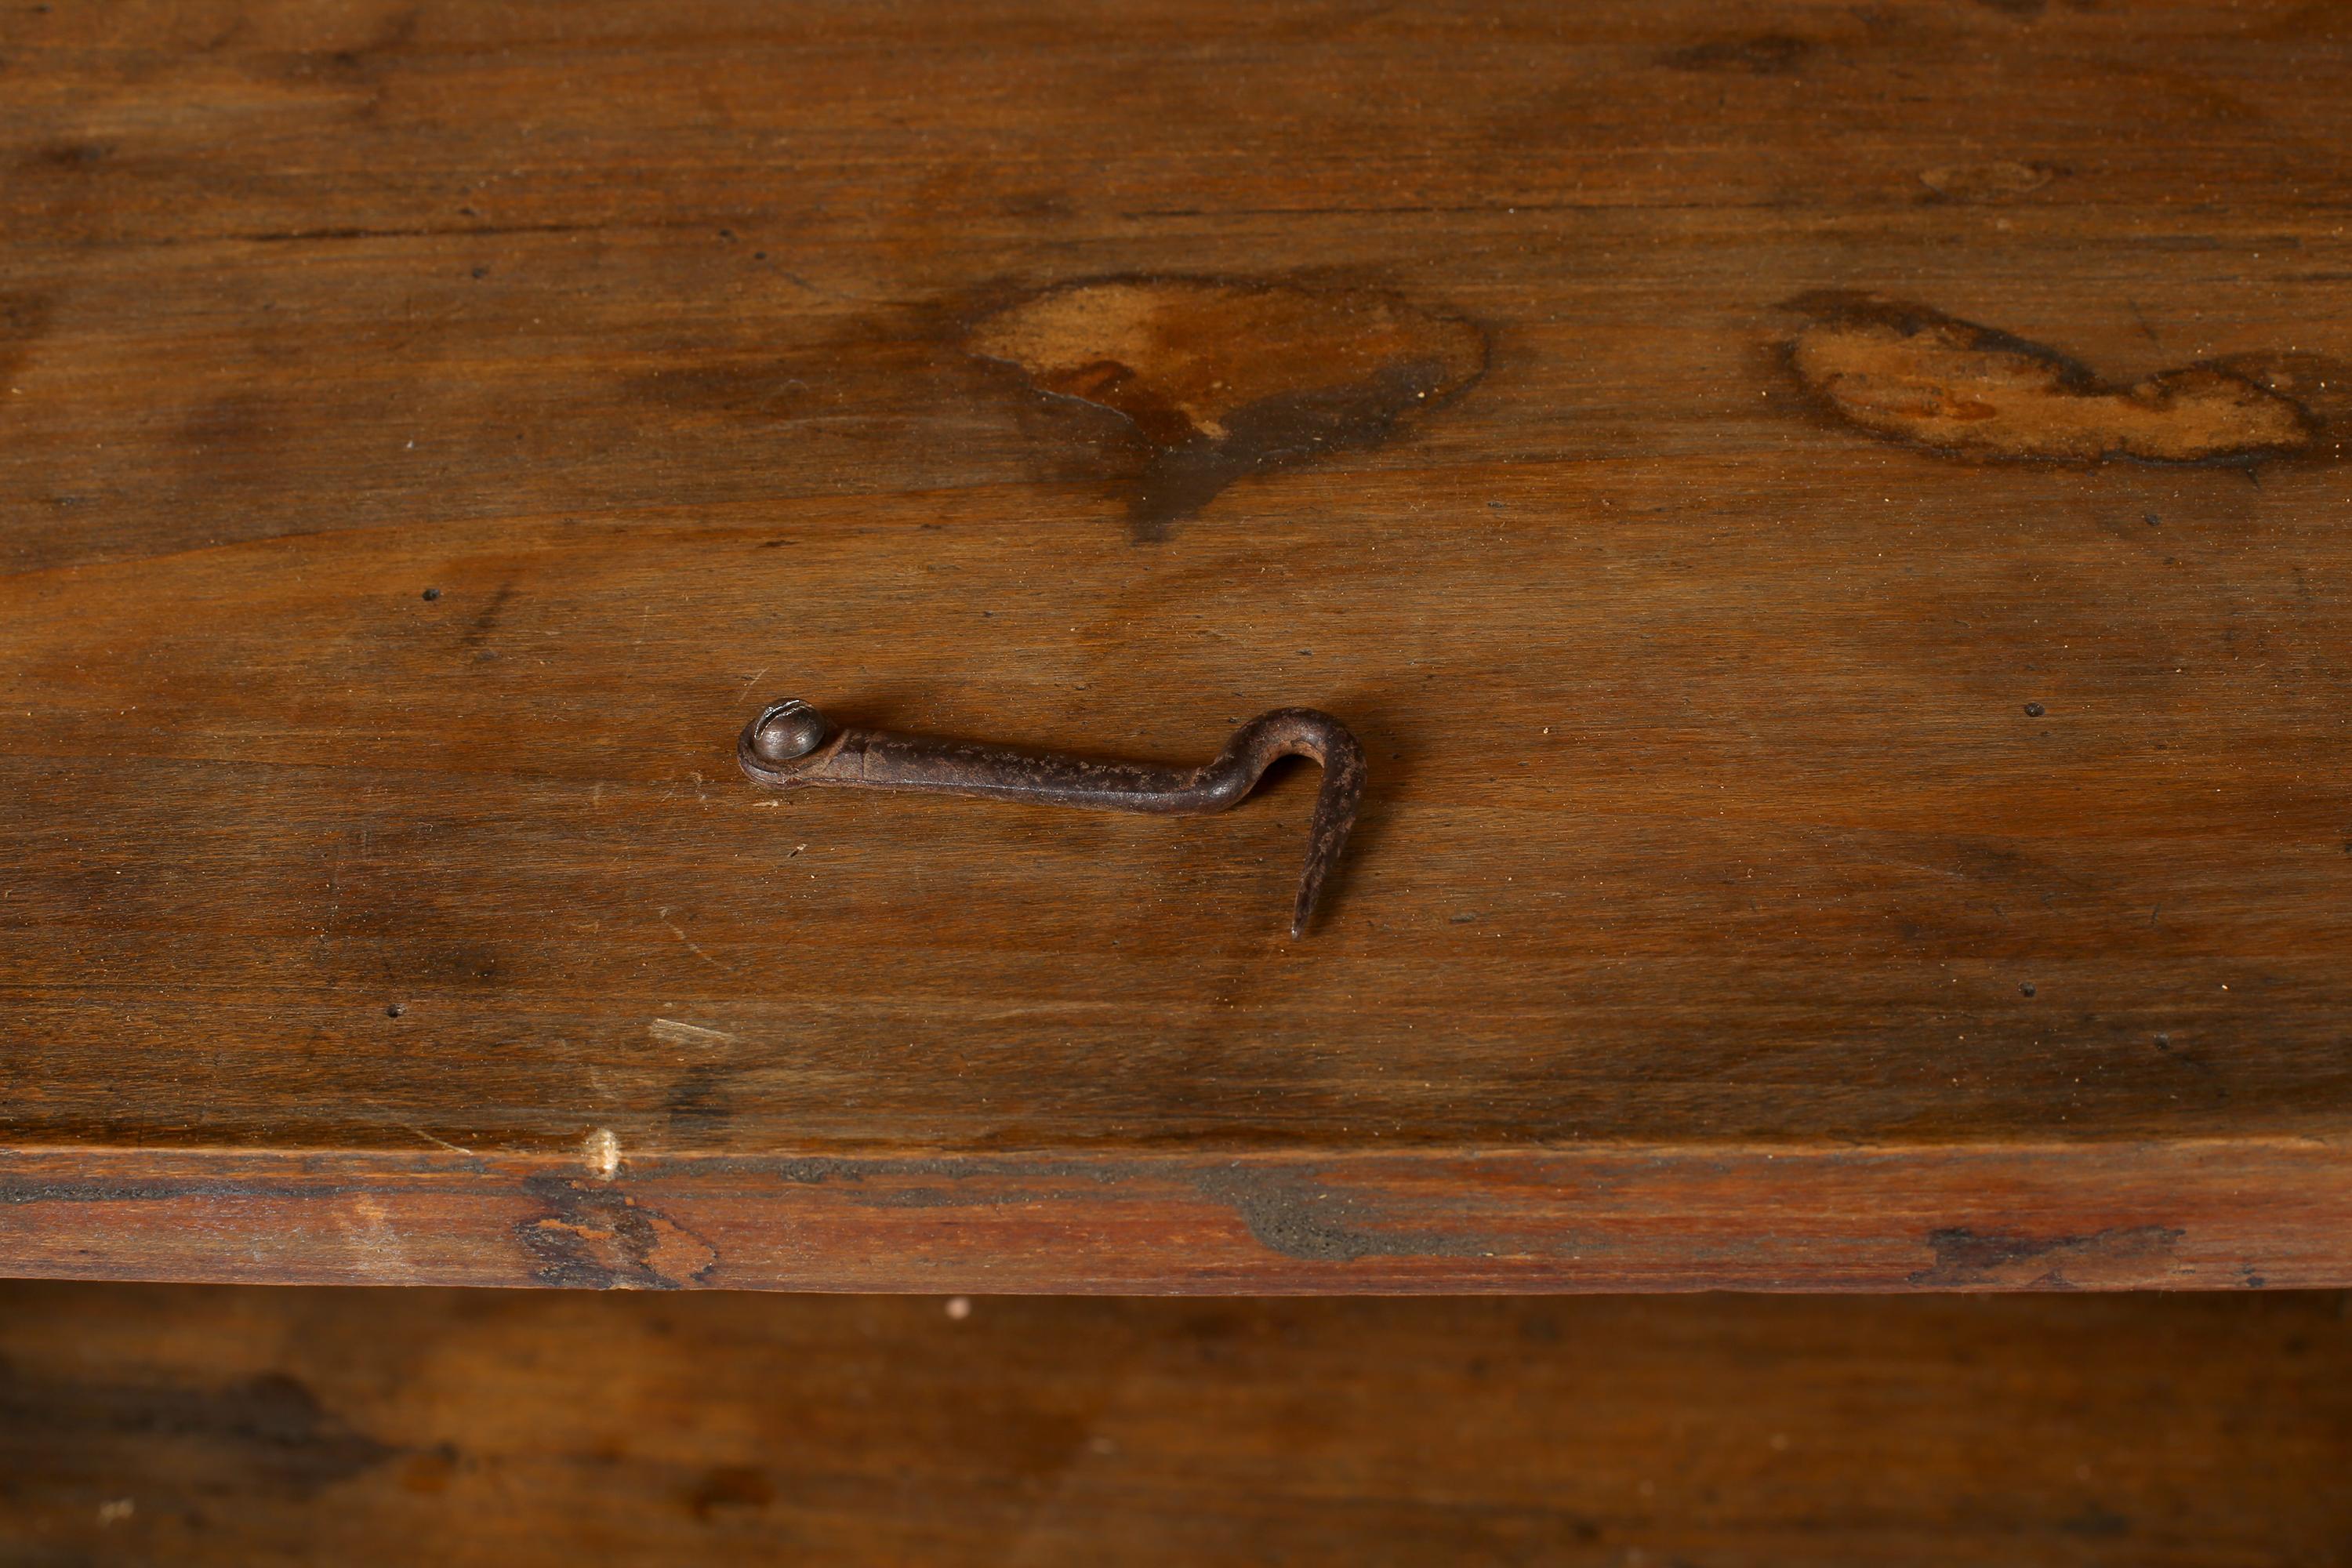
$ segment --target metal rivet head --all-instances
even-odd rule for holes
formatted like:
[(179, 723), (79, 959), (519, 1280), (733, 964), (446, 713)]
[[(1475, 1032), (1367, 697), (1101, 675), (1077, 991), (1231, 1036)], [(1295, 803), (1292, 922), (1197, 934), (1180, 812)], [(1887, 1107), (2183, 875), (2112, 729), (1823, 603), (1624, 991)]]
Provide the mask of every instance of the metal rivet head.
[(787, 700), (767, 707), (757, 721), (751, 739), (751, 751), (763, 761), (776, 764), (805, 756), (823, 743), (829, 732), (829, 725), (821, 713), (799, 700)]

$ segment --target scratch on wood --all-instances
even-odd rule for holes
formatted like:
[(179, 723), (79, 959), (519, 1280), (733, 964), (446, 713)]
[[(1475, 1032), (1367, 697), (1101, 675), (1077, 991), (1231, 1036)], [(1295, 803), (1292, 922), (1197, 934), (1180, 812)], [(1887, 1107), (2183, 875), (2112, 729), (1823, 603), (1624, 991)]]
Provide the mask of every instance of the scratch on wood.
[(737, 1044), (738, 1037), (727, 1031), (656, 1016), (648, 1022), (647, 1032), (655, 1039), (667, 1044), (707, 1047)]
[(677, 923), (668, 919), (668, 907), (661, 907), (656, 909), (657, 918), (677, 939), (687, 949), (703, 961), (725, 971), (728, 967), (696, 943)]
[(425, 1130), (407, 1123), (399, 1123), (403, 1128), (429, 1142), (449, 1151), (470, 1156), (474, 1152), (438, 1137)]

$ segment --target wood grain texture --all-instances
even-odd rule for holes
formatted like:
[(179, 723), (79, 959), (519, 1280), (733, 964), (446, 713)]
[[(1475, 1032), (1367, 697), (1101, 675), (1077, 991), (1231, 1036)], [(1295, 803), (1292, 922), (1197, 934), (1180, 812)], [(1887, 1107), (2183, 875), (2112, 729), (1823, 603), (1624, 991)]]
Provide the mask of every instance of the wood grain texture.
[(23, 1568), (131, 1564), (709, 1563), (802, 1557), (831, 1563), (1524, 1563), (2184, 1565), (2339, 1563), (2352, 1537), (2352, 1332), (2340, 1295), (1861, 1300), (1654, 1300), (1184, 1302), (975, 1300), (959, 1319), (934, 1299), (677, 1298), (16, 1285), (0, 1292), (0, 1552)]
[[(0, 28), (0, 1137), (15, 1272), (342, 1279), (335, 1216), (364, 1197), (415, 1279), (551, 1279), (537, 1181), (586, 1180), (716, 1235), (726, 1283), (916, 1288), (994, 1268), (1030, 1289), (1942, 1283), (1934, 1236), (2180, 1237), (2088, 1273), (2112, 1283), (2352, 1282), (2352, 609), (2341, 362), (2352, 358), (2352, 25), (2335, 5), (1316, 6), (774, 7), (710, 3), (528, 9), (237, 3), (8, 11)], [(1294, 775), (1223, 819), (1173, 823), (891, 797), (772, 798), (733, 773), (744, 717), (790, 694), (840, 721), (1131, 757), (1197, 761), (1249, 713), (1305, 703), (1346, 718), (1372, 758), (1362, 824), (1311, 938), (1278, 935), (1313, 781)], [(2209, 363), (2275, 435), (2203, 463), (2138, 463), (2062, 439), (2001, 452), (1889, 438), (1969, 421), (1988, 378), (2048, 376), (1999, 426), (2084, 418), (2072, 364), (2109, 396)], [(1968, 330), (1848, 409), (1802, 375), (1801, 301), (1872, 295)], [(1425, 1248), (1402, 1261), (1271, 1246), (1202, 1173), (1247, 1158), (1301, 1191), (1337, 1182)], [(1226, 302), (1178, 331), (1145, 311), (1034, 383), (985, 326), (1148, 282), (1154, 300)], [(916, 1247), (801, 1161), (930, 1174), (936, 1233)], [(1622, 1195), (1617, 1269), (1578, 1248), (1596, 1170)], [(1736, 1268), (1679, 1203), (1740, 1208)]]

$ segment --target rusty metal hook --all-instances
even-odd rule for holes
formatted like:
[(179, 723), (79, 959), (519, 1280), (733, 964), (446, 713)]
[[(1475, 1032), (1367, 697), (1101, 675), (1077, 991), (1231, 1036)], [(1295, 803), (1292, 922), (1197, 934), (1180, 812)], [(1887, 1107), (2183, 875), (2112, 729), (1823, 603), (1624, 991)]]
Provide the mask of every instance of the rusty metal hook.
[(1101, 761), (945, 739), (858, 729), (835, 730), (818, 710), (796, 699), (766, 706), (743, 730), (738, 744), (739, 763), (752, 781), (779, 790), (814, 785), (924, 791), (1157, 815), (1206, 815), (1228, 809), (1247, 795), (1274, 760), (1296, 754), (1318, 762), (1323, 773), (1291, 928), (1292, 936), (1303, 936), (1325, 882), (1353, 825), (1366, 774), (1364, 753), (1356, 739), (1339, 721), (1317, 710), (1286, 707), (1262, 714), (1235, 731), (1215, 761), (1192, 770)]

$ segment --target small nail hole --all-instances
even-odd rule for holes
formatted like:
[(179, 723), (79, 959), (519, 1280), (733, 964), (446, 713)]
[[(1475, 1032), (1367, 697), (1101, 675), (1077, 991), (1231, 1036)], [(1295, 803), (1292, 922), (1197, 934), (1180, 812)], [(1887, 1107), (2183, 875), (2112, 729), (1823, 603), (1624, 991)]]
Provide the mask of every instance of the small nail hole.
[(2024, 705), (2023, 711), (2029, 717), (2038, 718), (2044, 715), (2046, 710), (2043, 705), (2038, 702), (2029, 702)]
[(396, 1018), (402, 1016), (405, 1010), (404, 1005), (397, 1003), (387, 1005), (385, 1011), (387, 1016)]
[(422, 596), (424, 600), (429, 602), (437, 601), (441, 596), (441, 590), (436, 587), (429, 587), (423, 591)]
[(2021, 984), (2020, 990), (2021, 994), (2027, 997), (2033, 997), (2036, 994), (2036, 987), (2033, 983), (2028, 982)]

